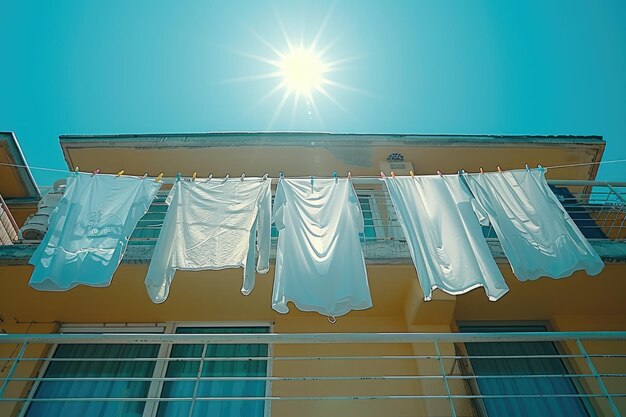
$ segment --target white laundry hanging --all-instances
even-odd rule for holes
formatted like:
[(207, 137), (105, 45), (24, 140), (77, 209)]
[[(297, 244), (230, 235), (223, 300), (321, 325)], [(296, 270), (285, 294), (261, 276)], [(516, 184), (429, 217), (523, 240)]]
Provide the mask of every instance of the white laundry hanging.
[(35, 267), (28, 285), (38, 290), (63, 291), (80, 284), (98, 287), (108, 286), (123, 256), (128, 240), (140, 218), (146, 213), (161, 185), (153, 180), (133, 177), (98, 174), (73, 173), (68, 177), (64, 195), (50, 216), (48, 231), (29, 261)]
[(359, 234), (365, 227), (358, 199), (350, 181), (345, 179), (315, 179), (312, 184), (310, 180), (282, 179), (278, 183), (273, 210), (274, 220), (279, 231), (272, 305), (275, 310), (286, 314), (289, 310), (287, 303), (291, 300), (299, 310), (316, 311), (327, 316), (341, 316), (352, 310), (368, 309), (372, 306), (366, 270)]
[(545, 179), (545, 170), (540, 168), (529, 170), (518, 170), (479, 174), (464, 174), (469, 186), (478, 201), (485, 209), (502, 245), (504, 251), (517, 278), (523, 281), (536, 279), (542, 276), (557, 278), (568, 277), (576, 271), (584, 269), (589, 275), (596, 275), (604, 268), (603, 262), (582, 234), (549, 187)]
[(212, 270), (244, 267), (244, 277), (241, 293), (247, 295), (253, 290), (255, 279), (255, 242), (259, 252), (256, 270), (260, 273), (266, 273), (269, 268), (270, 236), (271, 232), (271, 180), (267, 178), (257, 178), (249, 177), (243, 181), (239, 179), (200, 181), (177, 181), (170, 192), (166, 201), (169, 206), (152, 258), (145, 282), (148, 293), (154, 303), (160, 303), (166, 300), (176, 270)]
[(495, 301), (508, 292), (508, 288), (483, 235), (479, 219), (484, 220), (486, 215), (479, 210), (467, 188), (458, 175), (434, 176), (386, 177), (385, 181), (406, 238), (424, 296), (427, 301), (432, 298), (432, 290), (438, 288), (452, 295), (460, 295), (482, 285), (490, 301)]

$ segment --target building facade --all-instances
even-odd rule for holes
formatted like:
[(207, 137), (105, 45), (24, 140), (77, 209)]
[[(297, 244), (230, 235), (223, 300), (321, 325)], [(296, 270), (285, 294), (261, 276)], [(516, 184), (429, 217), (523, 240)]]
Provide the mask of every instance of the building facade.
[[(38, 292), (27, 285), (33, 268), (27, 263), (39, 242), (26, 238), (0, 248), (0, 329), (0, 416), (70, 415), (184, 416), (500, 416), (504, 415), (603, 416), (626, 415), (626, 332), (626, 233), (625, 212), (626, 184), (594, 181), (606, 145), (601, 137), (543, 136), (382, 135), (305, 133), (213, 133), (209, 134), (62, 136), (60, 142), (69, 171), (112, 173), (155, 177), (163, 172), (164, 186), (131, 238), (124, 258), (108, 288), (77, 287), (67, 292)], [(164, 200), (176, 174), (199, 181), (244, 175), (278, 177), (282, 171), (286, 177), (352, 177), (366, 225), (361, 237), (374, 307), (334, 319), (292, 308), (288, 315), (272, 311), (273, 257), (268, 274), (257, 276), (255, 290), (248, 296), (241, 295), (241, 269), (176, 273), (167, 302), (153, 305), (145, 291), (144, 278), (167, 206)], [(522, 169), (527, 165), (549, 167), (546, 175), (555, 194), (605, 263), (604, 271), (593, 278), (580, 271), (568, 278), (521, 282), (514, 276), (493, 230), (485, 226), (484, 235), (511, 292), (491, 303), (480, 288), (456, 297), (436, 290), (431, 301), (425, 302), (406, 243), (380, 174), (413, 175)], [(23, 233), (40, 197), (27, 167), (1, 166), (0, 192)], [(12, 165), (24, 165), (15, 136), (6, 134), (3, 159)]]

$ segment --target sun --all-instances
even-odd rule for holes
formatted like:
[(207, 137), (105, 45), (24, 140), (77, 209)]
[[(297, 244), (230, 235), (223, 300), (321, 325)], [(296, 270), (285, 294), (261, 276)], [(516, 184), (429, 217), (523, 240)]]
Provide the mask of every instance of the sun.
[(339, 38), (331, 38), (329, 43), (321, 44), (322, 33), (330, 16), (330, 10), (309, 44), (302, 39), (296, 43), (287, 33), (278, 15), (276, 15), (278, 26), (281, 30), (285, 44), (284, 48), (270, 42), (253, 30), (248, 28), (251, 33), (272, 52), (265, 56), (234, 50), (233, 52), (257, 61), (269, 67), (269, 71), (237, 78), (229, 79), (228, 82), (253, 82), (271, 79), (276, 79), (276, 84), (248, 110), (251, 111), (267, 103), (271, 98), (276, 96), (280, 97), (273, 114), (267, 128), (271, 129), (275, 121), (289, 101), (291, 101), (291, 124), (293, 125), (300, 111), (304, 109), (306, 117), (310, 119), (316, 118), (323, 125), (322, 117), (318, 108), (318, 103), (320, 99), (331, 103), (349, 115), (349, 111), (335, 99), (330, 89), (341, 89), (358, 93), (365, 92), (332, 79), (334, 73), (342, 70), (345, 64), (358, 58), (354, 56), (345, 56), (341, 58), (329, 59), (329, 52), (334, 46)]
[(286, 87), (291, 93), (301, 95), (311, 99), (313, 91), (321, 89), (324, 83), (324, 73), (328, 71), (320, 56), (313, 51), (302, 47), (298, 47), (283, 55), (279, 64), (279, 68), (283, 78)]

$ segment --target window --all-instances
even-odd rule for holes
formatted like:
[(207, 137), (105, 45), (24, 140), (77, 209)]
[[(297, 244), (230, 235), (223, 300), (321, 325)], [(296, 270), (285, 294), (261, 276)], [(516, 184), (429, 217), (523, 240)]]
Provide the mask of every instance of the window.
[[(211, 397), (266, 397), (266, 387), (268, 344), (175, 344), (171, 345), (151, 344), (64, 344), (56, 346), (47, 367), (43, 372), (43, 380), (33, 387), (32, 394), (24, 408), (22, 416), (27, 417), (86, 416), (115, 417), (119, 416), (132, 417), (209, 416), (216, 417), (264, 417), (266, 405), (265, 400), (206, 400)], [(186, 327), (180, 326), (176, 328), (176, 334), (269, 333), (269, 326), (244, 327)], [(167, 401), (151, 402), (139, 399), (157, 397)], [(176, 360), (159, 361), (158, 357)], [(106, 401), (111, 398), (120, 398), (120, 401)], [(198, 396), (206, 399), (194, 401)], [(106, 328), (105, 332), (111, 332), (111, 328)]]
[[(557, 346), (552, 342), (473, 342), (464, 344), (474, 376), (497, 376), (510, 375), (514, 378), (476, 378), (474, 388), (482, 396), (515, 395), (537, 395), (537, 397), (517, 398), (481, 398), (477, 408), (488, 416), (502, 416), (519, 417), (533, 415), (541, 415), (557, 417), (590, 417), (594, 415), (588, 402), (577, 396), (580, 390), (575, 378), (554, 376), (542, 377), (544, 375), (567, 375), (568, 371), (565, 363), (558, 357), (545, 357), (545, 355), (560, 355)], [(461, 326), (462, 332), (515, 332), (528, 331), (537, 332), (546, 330), (544, 326)], [(564, 397), (551, 397), (560, 394)], [(482, 360), (481, 356), (488, 356)]]

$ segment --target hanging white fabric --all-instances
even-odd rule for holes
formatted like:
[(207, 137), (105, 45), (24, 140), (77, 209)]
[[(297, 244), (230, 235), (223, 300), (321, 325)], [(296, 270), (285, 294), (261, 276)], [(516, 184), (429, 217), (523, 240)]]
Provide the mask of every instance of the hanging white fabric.
[(392, 202), (402, 226), (426, 301), (432, 299), (432, 291), (437, 288), (453, 295), (459, 295), (481, 286), (484, 288), (489, 300), (495, 301), (508, 292), (508, 288), (483, 236), (479, 219), (486, 220), (486, 214), (479, 210), (468, 190), (458, 175), (399, 177), (385, 178)]
[(125, 176), (99, 175), (75, 173), (68, 176), (65, 192), (59, 203), (50, 216), (48, 231), (29, 261), (35, 267), (28, 285), (38, 290), (63, 291), (80, 284), (98, 287), (108, 286), (124, 254), (128, 240), (140, 218), (146, 213), (161, 185), (153, 180)]
[(166, 300), (176, 270), (212, 270), (244, 267), (244, 277), (241, 292), (246, 296), (252, 291), (255, 281), (255, 242), (259, 253), (256, 270), (260, 273), (266, 273), (269, 268), (270, 236), (271, 232), (271, 180), (251, 177), (244, 179), (212, 180), (208, 182), (177, 181), (170, 192), (166, 201), (169, 206), (150, 264), (145, 282), (148, 293), (154, 303), (160, 303)]
[(584, 269), (589, 275), (596, 275), (604, 268), (603, 262), (582, 234), (549, 187), (545, 179), (545, 169), (518, 170), (479, 174), (464, 174), (469, 186), (474, 195), (487, 212), (516, 277), (522, 281), (536, 279), (542, 276), (557, 278), (568, 277), (576, 271)]
[(283, 179), (278, 183), (273, 210), (274, 220), (279, 231), (272, 305), (275, 310), (281, 313), (287, 313), (289, 300), (299, 309), (305, 311), (316, 311), (327, 316), (341, 316), (353, 310), (369, 309), (372, 305), (364, 259), (359, 235), (364, 229), (364, 223), (358, 199), (351, 182), (345, 179), (317, 179), (313, 180)]

